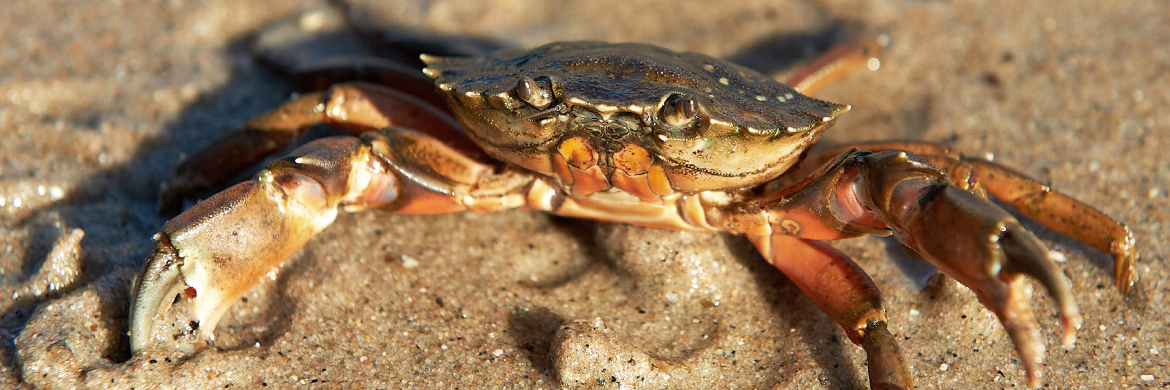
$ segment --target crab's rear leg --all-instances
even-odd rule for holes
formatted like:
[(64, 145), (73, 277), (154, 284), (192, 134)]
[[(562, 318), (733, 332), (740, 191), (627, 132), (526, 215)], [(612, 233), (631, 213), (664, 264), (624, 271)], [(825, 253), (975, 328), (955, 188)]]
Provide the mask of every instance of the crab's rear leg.
[(361, 82), (352, 82), (333, 86), (323, 91), (306, 94), (248, 122), (182, 161), (174, 168), (171, 176), (160, 187), (160, 211), (165, 215), (176, 215), (181, 208), (183, 199), (201, 192), (222, 187), (266, 158), (295, 144), (312, 125), (327, 124), (357, 134), (392, 126), (422, 129), (438, 137), (451, 140), (456, 148), (471, 154), (479, 150), (462, 133), (457, 123), (448, 112), (412, 95), (379, 85)]
[(907, 151), (891, 150), (877, 153), (849, 151), (790, 189), (773, 192), (755, 200), (728, 204), (710, 217), (723, 225), (751, 236), (782, 234), (808, 239), (827, 240), (870, 234), (894, 234), (899, 241), (925, 257), (946, 273), (971, 289), (985, 306), (996, 313), (1015, 345), (1032, 385), (1039, 384), (1044, 348), (1036, 322), (1024, 298), (1021, 275), (1031, 276), (1043, 284), (1056, 302), (1060, 311), (1066, 345), (1072, 342), (1081, 320), (1065, 280), (1048, 257), (1048, 251), (1041, 242), (1029, 233), (1010, 215), (983, 197), (955, 185), (943, 171)]
[(811, 96), (853, 71), (863, 66), (870, 67), (884, 51), (889, 43), (889, 37), (883, 33), (868, 28), (860, 24), (850, 24), (845, 26), (840, 30), (841, 40), (827, 51), (821, 54), (811, 62), (792, 73), (784, 83), (804, 95)]
[(497, 167), (478, 163), (431, 136), (404, 129), (392, 128), (364, 134), (361, 139), (350, 137), (330, 137), (306, 144), (285, 158), (273, 162), (251, 180), (232, 187), (200, 203), (168, 222), (156, 237), (158, 243), (137, 278), (132, 292), (130, 326), (132, 351), (142, 350), (150, 343), (155, 316), (166, 311), (179, 293), (191, 300), (192, 311), (203, 337), (210, 338), (218, 321), (231, 304), (335, 218), (339, 205), (349, 212), (374, 207), (401, 213), (428, 214), (463, 210), (490, 211), (526, 206), (528, 193), (537, 179), (525, 172), (506, 170), (497, 173)]
[(887, 318), (880, 292), (865, 272), (845, 254), (822, 242), (805, 240), (791, 236), (778, 234), (769, 236), (753, 236), (749, 237), (763, 256), (784, 273), (823, 311), (845, 330), (851, 341), (863, 347), (867, 354), (870, 381), (872, 389), (909, 389), (913, 387), (908, 367), (900, 348), (888, 329)]

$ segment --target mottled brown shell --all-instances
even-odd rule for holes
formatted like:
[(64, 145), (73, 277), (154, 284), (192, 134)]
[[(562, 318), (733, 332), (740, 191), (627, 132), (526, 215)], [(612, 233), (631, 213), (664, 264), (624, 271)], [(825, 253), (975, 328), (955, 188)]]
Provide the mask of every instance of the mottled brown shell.
[(508, 50), (470, 58), (439, 58), (423, 56), (429, 66), (425, 71), (445, 93), (455, 113), (473, 140), (493, 156), (556, 179), (577, 196), (616, 187), (646, 199), (672, 191), (692, 193), (700, 191), (749, 187), (779, 175), (793, 165), (847, 106), (806, 97), (758, 72), (701, 54), (677, 53), (651, 45), (627, 43), (571, 42), (549, 44), (530, 50)]

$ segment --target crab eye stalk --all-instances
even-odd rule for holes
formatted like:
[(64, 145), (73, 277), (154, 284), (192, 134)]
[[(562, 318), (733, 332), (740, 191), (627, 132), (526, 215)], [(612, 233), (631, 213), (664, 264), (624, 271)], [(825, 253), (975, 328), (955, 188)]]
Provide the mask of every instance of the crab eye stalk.
[(526, 76), (522, 76), (517, 84), (516, 91), (517, 97), (537, 109), (542, 110), (548, 108), (552, 102), (552, 96), (551, 89), (544, 87), (534, 79)]
[(698, 103), (693, 99), (687, 96), (679, 94), (674, 94), (666, 99), (663, 104), (662, 113), (662, 120), (671, 126), (682, 127), (689, 125), (698, 114)]

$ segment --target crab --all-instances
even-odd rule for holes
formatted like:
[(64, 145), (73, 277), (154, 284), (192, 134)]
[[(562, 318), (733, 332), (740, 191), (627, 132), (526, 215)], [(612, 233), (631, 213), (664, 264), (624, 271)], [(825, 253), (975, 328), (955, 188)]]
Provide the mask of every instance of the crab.
[(765, 259), (779, 269), (866, 352), (872, 388), (913, 388), (909, 367), (890, 329), (881, 294), (869, 276), (849, 257), (823, 241), (870, 235), (891, 236), (968, 288), (998, 317), (1014, 344), (1032, 387), (1041, 383), (1044, 342), (1023, 292), (1026, 275), (1046, 287), (1060, 313), (1062, 344), (1072, 346), (1081, 320), (1067, 281), (1054, 264), (1045, 245), (991, 199), (1000, 200), (1043, 225), (1113, 255), (1116, 285), (1124, 294), (1133, 288), (1138, 257), (1129, 228), (1091, 207), (996, 162), (960, 155), (939, 144), (913, 141), (868, 142), (812, 153), (811, 148), (849, 106), (807, 97), (871, 56), (873, 45), (846, 45), (828, 53), (784, 84), (752, 70), (702, 54), (674, 52), (648, 44), (562, 41), (527, 50), (504, 50), (474, 57), (424, 57), (426, 81), (392, 69), (377, 70), (393, 83), (345, 82), (303, 95), (251, 121), (181, 162), (162, 186), (163, 208), (172, 209), (197, 191), (218, 186), (267, 157), (292, 145), (313, 125), (327, 124), (357, 135), (315, 139), (270, 164), (253, 177), (200, 202), (165, 224), (135, 281), (131, 296), (130, 343), (133, 352), (145, 350), (154, 342), (153, 325), (178, 297), (188, 300), (201, 338), (212, 339), (218, 321), (235, 301), (336, 218), (339, 208), (349, 212), (374, 209), (410, 215), (470, 211), (483, 213), (517, 208), (658, 228), (746, 235)]

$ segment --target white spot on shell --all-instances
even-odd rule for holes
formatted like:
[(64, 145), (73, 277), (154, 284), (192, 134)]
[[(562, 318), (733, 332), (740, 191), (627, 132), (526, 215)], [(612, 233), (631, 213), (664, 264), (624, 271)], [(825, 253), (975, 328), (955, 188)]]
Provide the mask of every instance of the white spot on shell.
[(593, 107), (599, 112), (603, 114), (608, 114), (617, 111), (618, 107), (612, 105), (598, 104)]
[(729, 81), (727, 78), (723, 77), (719, 79), (719, 82), (724, 85), (729, 85)]

